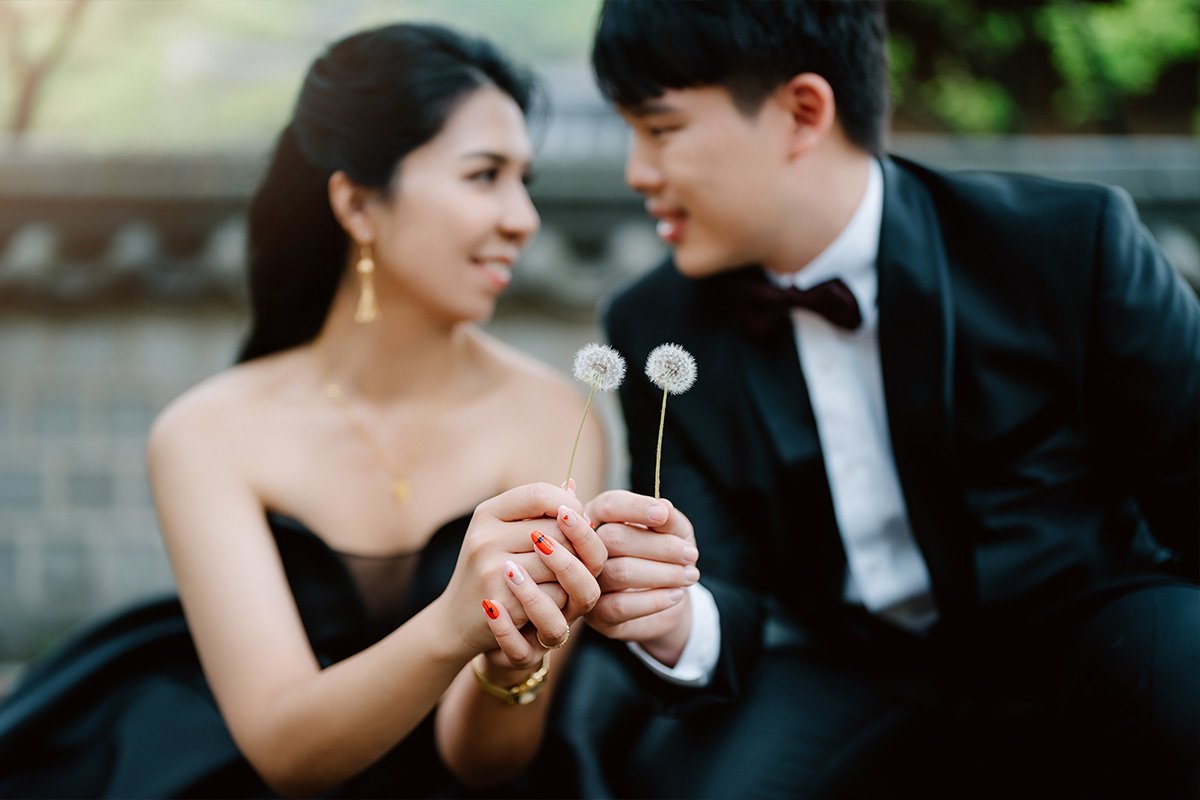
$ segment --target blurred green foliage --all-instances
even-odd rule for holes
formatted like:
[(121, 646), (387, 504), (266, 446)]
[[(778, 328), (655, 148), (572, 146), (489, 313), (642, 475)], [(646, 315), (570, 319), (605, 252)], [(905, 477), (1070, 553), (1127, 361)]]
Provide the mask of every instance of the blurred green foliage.
[(1063, 131), (1200, 133), (1200, 95), (1196, 86), (1200, 59), (1200, 0), (1110, 0), (1104, 3), (1075, 0), (906, 0), (888, 3), (892, 60), (892, 80), (898, 115), (910, 128), (932, 127), (967, 133), (1059, 132)]
[[(47, 77), (41, 91), (30, 136), (85, 149), (190, 150), (262, 145), (282, 127), (308, 65), (326, 45), (358, 29), (405, 20), (440, 22), (490, 39), (523, 64), (586, 58), (599, 0), (89, 0), (65, 58)], [(22, 16), (21, 50), (34, 56), (48, 46), (63, 18), (64, 3), (53, 0), (0, 0)], [(14, 73), (6, 67), (9, 38), (0, 34), (0, 130), (5, 126), (16, 97)]]
[[(323, 46), (356, 29), (399, 20), (434, 20), (489, 38), (520, 62), (587, 61), (599, 0), (89, 0), (66, 55), (40, 86), (31, 132), (34, 137), (89, 149), (191, 150), (264, 145), (286, 117), (306, 67)], [(984, 133), (1139, 132), (1200, 133), (1200, 0), (893, 0), (888, 6), (896, 129)], [(60, 0), (0, 0), (23, 19), (18, 45), (27, 56), (35, 56), (52, 42), (66, 5)], [(0, 36), (0, 127), (8, 120), (17, 95), (17, 79), (3, 48), (14, 46), (10, 37)]]

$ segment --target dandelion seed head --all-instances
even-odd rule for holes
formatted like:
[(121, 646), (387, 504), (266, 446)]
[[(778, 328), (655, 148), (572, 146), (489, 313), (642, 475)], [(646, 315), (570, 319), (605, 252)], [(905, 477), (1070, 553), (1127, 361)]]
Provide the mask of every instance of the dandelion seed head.
[(626, 369), (625, 360), (617, 351), (605, 344), (591, 343), (580, 348), (576, 354), (573, 366), (573, 374), (576, 379), (589, 385), (602, 392), (608, 392), (617, 388), (623, 381)]
[(646, 374), (655, 385), (671, 394), (681, 394), (690, 389), (696, 380), (697, 370), (694, 357), (682, 347), (672, 343), (657, 346), (648, 356), (645, 370)]

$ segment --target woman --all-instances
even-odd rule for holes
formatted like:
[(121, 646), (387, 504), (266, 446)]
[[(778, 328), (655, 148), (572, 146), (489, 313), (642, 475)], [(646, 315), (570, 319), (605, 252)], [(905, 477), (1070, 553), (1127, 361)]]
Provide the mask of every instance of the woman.
[[(473, 323), (488, 318), (538, 220), (525, 188), (531, 152), (524, 122), (531, 84), (488, 45), (434, 26), (395, 25), (347, 37), (313, 63), (250, 214), (252, 328), (238, 365), (198, 385), (171, 404), (154, 424), (147, 449), (152, 487), (187, 626), (172, 603), (145, 607), (84, 635), (37, 669), (0, 710), (0, 765), (0, 795), (350, 794), (431, 796), (458, 792), (451, 776), (471, 786), (495, 785), (518, 775), (536, 753), (556, 679), (573, 622), (594, 605), (605, 549), (583, 518), (573, 491), (534, 482), (560, 467), (584, 404), (569, 383), (482, 333)], [(600, 489), (602, 432), (593, 422), (575, 470), (581, 493)]]

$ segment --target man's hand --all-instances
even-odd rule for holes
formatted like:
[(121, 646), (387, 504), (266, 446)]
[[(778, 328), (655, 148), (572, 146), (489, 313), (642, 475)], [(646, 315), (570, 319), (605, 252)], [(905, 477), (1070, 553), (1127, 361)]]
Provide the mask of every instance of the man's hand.
[(691, 608), (685, 588), (699, 581), (699, 572), (695, 565), (699, 555), (691, 522), (667, 500), (647, 497), (620, 490), (606, 492), (593, 499), (584, 509), (608, 551), (608, 559), (598, 578), (602, 596), (585, 619), (591, 627), (609, 638), (638, 643), (655, 659), (668, 666), (676, 664), (687, 642), (691, 625)]

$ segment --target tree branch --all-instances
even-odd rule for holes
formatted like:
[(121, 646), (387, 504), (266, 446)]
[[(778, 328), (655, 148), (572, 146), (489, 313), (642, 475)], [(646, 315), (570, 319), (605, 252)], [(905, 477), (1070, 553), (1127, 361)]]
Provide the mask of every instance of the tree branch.
[[(10, 58), (15, 58), (22, 69), (17, 73), (20, 86), (9, 129), (14, 138), (19, 138), (29, 129), (38, 92), (44, 79), (64, 56), (71, 38), (78, 27), (83, 8), (88, 0), (73, 0), (65, 13), (54, 40), (41, 58), (34, 61), (26, 61), (20, 53), (18, 32), (15, 25), (10, 32)], [(5, 8), (8, 16), (20, 20), (14, 9), (0, 4), (0, 8)]]

